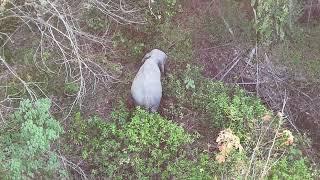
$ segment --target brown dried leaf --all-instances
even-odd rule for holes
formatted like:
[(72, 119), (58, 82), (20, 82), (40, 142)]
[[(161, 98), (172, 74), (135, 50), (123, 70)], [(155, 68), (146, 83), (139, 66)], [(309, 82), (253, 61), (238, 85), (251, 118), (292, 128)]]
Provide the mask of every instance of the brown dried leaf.
[(262, 119), (262, 120), (267, 122), (271, 120), (272, 116), (268, 114), (267, 114), (263, 116)]
[(217, 155), (216, 158), (216, 160), (219, 161), (217, 162), (221, 164), (225, 162), (225, 157), (222, 155)]

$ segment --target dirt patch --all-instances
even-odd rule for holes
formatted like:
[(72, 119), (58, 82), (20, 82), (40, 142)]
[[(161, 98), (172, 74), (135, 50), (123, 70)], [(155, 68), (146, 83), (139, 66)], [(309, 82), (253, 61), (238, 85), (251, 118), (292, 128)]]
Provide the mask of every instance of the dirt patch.
[[(96, 85), (96, 89), (94, 93), (92, 93), (88, 94), (84, 103), (83, 102), (82, 112), (84, 112), (85, 117), (99, 116), (105, 119), (109, 119), (111, 113), (114, 109), (114, 107), (117, 107), (120, 102), (121, 101), (126, 104), (126, 105), (129, 110), (133, 110), (134, 108), (134, 104), (130, 94), (130, 90), (131, 84), (129, 81), (122, 81), (113, 84), (109, 87), (106, 87), (102, 82)], [(131, 69), (126, 69), (129, 67), (123, 68), (123, 72), (131, 71)], [(129, 76), (125, 73), (123, 73), (122, 77), (123, 76)]]
[(294, 123), (299, 130), (304, 133), (307, 133), (310, 138), (311, 136), (312, 142), (313, 151), (318, 153), (312, 153), (313, 157), (315, 156), (320, 159), (319, 151), (320, 153), (320, 112), (319, 114), (320, 100), (318, 84), (307, 88), (299, 88), (297, 84), (295, 91), (292, 89), (290, 94), (291, 96), (290, 101), (288, 105), (289, 110), (291, 111), (291, 115)]

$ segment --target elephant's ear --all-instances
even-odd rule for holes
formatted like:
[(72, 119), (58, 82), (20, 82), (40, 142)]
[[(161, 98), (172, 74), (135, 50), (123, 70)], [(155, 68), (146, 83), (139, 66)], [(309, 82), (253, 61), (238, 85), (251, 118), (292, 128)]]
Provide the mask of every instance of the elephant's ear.
[(165, 72), (165, 64), (164, 63), (160, 63), (159, 67), (162, 73), (164, 74)]
[(145, 60), (151, 57), (151, 53), (147, 53), (143, 58), (141, 62), (144, 63)]
[(162, 61), (160, 61), (160, 66), (159, 64), (160, 68), (161, 71), (164, 75), (166, 71), (165, 70), (165, 65), (168, 57), (166, 55), (165, 58), (164, 57)]

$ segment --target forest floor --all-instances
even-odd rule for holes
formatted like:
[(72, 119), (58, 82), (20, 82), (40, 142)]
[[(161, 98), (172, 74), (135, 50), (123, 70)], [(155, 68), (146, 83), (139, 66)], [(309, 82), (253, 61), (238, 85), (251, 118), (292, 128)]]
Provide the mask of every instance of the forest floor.
[[(320, 81), (316, 81), (308, 87), (302, 87), (304, 82), (297, 82), (295, 85), (289, 77), (282, 78), (287, 72), (295, 69), (279, 63), (279, 54), (276, 50), (272, 48), (268, 58), (270, 61), (263, 58), (258, 66), (251, 64), (249, 56), (254, 46), (252, 39), (242, 36), (242, 31), (248, 32), (244, 27), (246, 22), (252, 20), (252, 13), (250, 10), (250, 4), (241, 3), (240, 5), (237, 18), (231, 17), (225, 12), (220, 1), (202, 0), (188, 0), (183, 2), (182, 11), (175, 16), (172, 20), (173, 28), (178, 28), (186, 32), (191, 32), (192, 52), (193, 60), (188, 62), (203, 67), (202, 74), (206, 77), (215, 80), (221, 80), (228, 84), (241, 86), (250, 93), (259, 96), (267, 106), (276, 112), (281, 110), (285, 98), (289, 99), (286, 105), (287, 111), (291, 116), (288, 126), (302, 134), (307, 133), (312, 139), (312, 149), (306, 148), (305, 153), (317, 159), (320, 151), (320, 133), (319, 112), (315, 111), (319, 108), (319, 96), (316, 85)], [(127, 106), (132, 110), (134, 106), (130, 95), (130, 91), (131, 82), (140, 65), (140, 60), (145, 53), (150, 50), (146, 46), (141, 54), (133, 60), (128, 60), (128, 56), (121, 55), (123, 51), (128, 51), (120, 47), (116, 52), (118, 55), (117, 60), (121, 60), (122, 75), (120, 77), (120, 82), (112, 85), (112, 88), (105, 88), (97, 89), (96, 93), (88, 96), (82, 108), (85, 116), (98, 115), (102, 117), (108, 117), (118, 99), (125, 99)], [(215, 140), (218, 134), (217, 130), (213, 129), (204, 121), (198, 121), (199, 113), (190, 111), (187, 107), (183, 107), (183, 116), (172, 119), (183, 125), (187, 130), (199, 132), (203, 137), (201, 144), (204, 146), (216, 147)], [(151, 43), (156, 44), (155, 42), (148, 42), (150, 34), (138, 30), (134, 27), (124, 28), (124, 32), (138, 41), (147, 44)], [(167, 96), (165, 91), (159, 111), (164, 116), (170, 118), (170, 114), (167, 109), (175, 103), (175, 100)], [(168, 72), (174, 72), (184, 64), (174, 59), (169, 56), (167, 67)], [(263, 55), (269, 50), (261, 49), (259, 53)], [(221, 24), (217, 27), (212, 27), (211, 23), (217, 26), (216, 21)], [(232, 24), (228, 28), (228, 23), (235, 23), (239, 23), (234, 25)], [(236, 21), (244, 21), (244, 25)], [(261, 73), (258, 78), (257, 71)]]
[[(315, 25), (313, 30), (293, 38), (289, 45), (285, 42), (266, 48), (256, 46), (255, 32), (252, 28), (253, 13), (249, 3), (245, 0), (232, 6), (221, 1), (203, 0), (185, 0), (175, 15), (166, 22), (153, 22), (149, 25), (138, 26), (134, 25), (115, 25), (110, 28), (112, 52), (102, 53), (102, 46), (92, 46), (93, 57), (116, 79), (112, 82), (96, 81), (96, 77), (86, 76), (86, 94), (81, 100), (79, 108), (74, 102), (76, 92), (68, 93), (66, 89), (64, 73), (53, 74), (49, 75), (43, 72), (37, 74), (24, 67), (17, 65), (13, 67), (17, 69), (23, 69), (20, 76), (27, 77), (38, 74), (30, 79), (36, 82), (42, 82), (47, 96), (54, 102), (52, 112), (54, 116), (64, 120), (64, 128), (68, 129), (75, 113), (80, 112), (85, 120), (96, 116), (108, 121), (119, 102), (123, 102), (132, 113), (134, 109), (134, 104), (130, 94), (131, 83), (141, 64), (142, 57), (153, 48), (162, 49), (169, 57), (166, 66), (166, 74), (162, 77), (163, 87), (163, 96), (159, 110), (159, 115), (178, 123), (191, 133), (198, 133), (200, 137), (196, 146), (211, 152), (217, 151), (217, 144), (216, 139), (221, 129), (214, 128), (206, 115), (192, 108), (193, 103), (186, 98), (183, 105), (179, 104), (177, 98), (171, 96), (171, 91), (179, 91), (178, 87), (169, 87), (168, 82), (182, 74), (189, 68), (200, 69), (202, 76), (208, 79), (222, 82), (230, 87), (239, 86), (249, 94), (259, 97), (262, 101), (274, 113), (285, 112), (287, 121), (285, 126), (302, 136), (310, 138), (311, 142), (305, 140), (308, 145), (302, 150), (316, 165), (320, 157), (320, 71), (320, 43), (320, 28)], [(9, 48), (12, 52), (12, 56), (20, 61), (26, 61), (32, 59), (32, 51), (27, 50), (35, 47), (25, 36), (22, 28), (13, 39), (13, 43)], [(311, 7), (309, 13), (303, 13), (299, 21), (302, 29), (314, 25), (308, 21), (312, 18), (317, 21), (320, 13), (319, 9)], [(16, 85), (18, 81), (11, 82), (10, 71), (0, 72), (0, 82), (10, 82), (6, 86), (12, 85), (11, 91), (20, 93), (22, 85)], [(0, 91), (0, 95), (7, 94), (7, 90)], [(301, 35), (305, 40), (300, 42)], [(4, 67), (0, 63), (0, 71)], [(16, 54), (23, 54), (16, 58)], [(195, 86), (199, 85), (194, 80)], [(99, 35), (104, 33), (98, 31)]]
[[(280, 58), (276, 48), (272, 49), (270, 53), (265, 49), (259, 49), (262, 59), (259, 66), (251, 65), (249, 56), (254, 46), (253, 40), (242, 34), (250, 32), (250, 30), (245, 29), (246, 23), (252, 19), (252, 12), (250, 9), (250, 4), (243, 3), (237, 8), (238, 18), (232, 17), (225, 12), (220, 1), (202, 0), (186, 0), (182, 7), (182, 11), (175, 16), (172, 20), (173, 28), (178, 28), (182, 31), (190, 33), (192, 45), (192, 60), (187, 62), (202, 67), (202, 74), (206, 77), (215, 80), (221, 80), (228, 84), (241, 86), (251, 94), (258, 95), (269, 108), (276, 112), (281, 110), (285, 98), (289, 99), (286, 105), (287, 113), (291, 116), (288, 126), (302, 134), (307, 133), (312, 139), (312, 149), (307, 148), (305, 153), (317, 159), (320, 148), (320, 133), (319, 112), (315, 111), (320, 107), (318, 102), (316, 102), (319, 97), (317, 93), (317, 81), (308, 88), (302, 87), (304, 82), (293, 83), (295, 78), (288, 77), (288, 71), (294, 71), (294, 68), (288, 67), (279, 62)], [(104, 117), (108, 117), (118, 98), (124, 98), (129, 108), (133, 109), (133, 103), (129, 92), (132, 80), (140, 65), (140, 60), (145, 52), (150, 50), (145, 46), (141, 54), (133, 60), (127, 60), (128, 56), (118, 56), (122, 63), (122, 74), (119, 83), (115, 84), (113, 88), (101, 89), (94, 94), (88, 97), (83, 109), (87, 117), (95, 114)], [(187, 107), (183, 107), (183, 116), (173, 119), (183, 125), (187, 130), (199, 132), (203, 137), (203, 145), (207, 144), (211, 147), (216, 147), (215, 139), (219, 132), (213, 129), (204, 121), (198, 121), (199, 113), (190, 111)], [(138, 30), (134, 27), (126, 28), (124, 32), (138, 41), (147, 44), (151, 43), (156, 44), (155, 42), (148, 42), (150, 34)], [(160, 114), (170, 118), (170, 114), (166, 108), (175, 104), (175, 100), (167, 96), (165, 91), (160, 108)], [(175, 72), (180, 67), (185, 65), (178, 60), (170, 57), (170, 51), (167, 67), (168, 72)], [(128, 49), (119, 48), (116, 53), (120, 54)], [(265, 53), (268, 54), (268, 59), (263, 58)], [(311, 106), (309, 110), (304, 108)]]

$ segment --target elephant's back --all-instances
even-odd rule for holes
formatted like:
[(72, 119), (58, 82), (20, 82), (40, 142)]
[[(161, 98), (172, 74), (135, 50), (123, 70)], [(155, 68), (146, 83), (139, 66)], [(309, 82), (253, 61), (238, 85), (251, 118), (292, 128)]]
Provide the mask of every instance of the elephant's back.
[(132, 84), (131, 91), (132, 96), (135, 101), (136, 104), (142, 106), (147, 106), (147, 108), (150, 108), (150, 106), (158, 105), (160, 102), (162, 94), (162, 89), (160, 77), (161, 76), (159, 68), (155, 69), (154, 66), (150, 66), (146, 65), (148, 66), (142, 66), (136, 76)]

